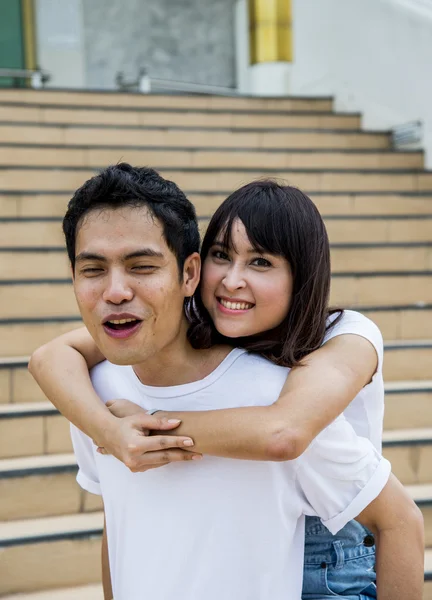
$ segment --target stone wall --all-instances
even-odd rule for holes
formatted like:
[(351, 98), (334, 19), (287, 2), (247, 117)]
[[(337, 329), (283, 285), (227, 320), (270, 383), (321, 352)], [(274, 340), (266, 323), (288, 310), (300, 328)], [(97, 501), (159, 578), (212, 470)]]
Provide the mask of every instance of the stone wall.
[(234, 0), (122, 0), (82, 0), (83, 8), (86, 80), (89, 88), (114, 88), (115, 74), (122, 70), (127, 78), (134, 77), (141, 66), (147, 68), (150, 76), (224, 86), (235, 86)]

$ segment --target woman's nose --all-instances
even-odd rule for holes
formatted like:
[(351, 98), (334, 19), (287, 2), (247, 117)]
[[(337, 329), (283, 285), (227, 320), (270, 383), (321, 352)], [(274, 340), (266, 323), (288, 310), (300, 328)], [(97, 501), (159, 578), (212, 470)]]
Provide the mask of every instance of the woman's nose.
[(241, 269), (235, 267), (228, 269), (222, 282), (227, 290), (235, 290), (243, 288), (246, 286), (246, 281), (245, 283), (244, 275)]

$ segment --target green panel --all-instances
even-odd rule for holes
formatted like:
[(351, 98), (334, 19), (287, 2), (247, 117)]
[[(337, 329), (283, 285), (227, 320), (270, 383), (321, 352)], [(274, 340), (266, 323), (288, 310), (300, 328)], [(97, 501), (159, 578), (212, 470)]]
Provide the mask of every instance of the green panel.
[[(23, 46), (22, 25), (21, 0), (0, 0), (0, 68), (25, 68), (24, 50)], [(0, 87), (9, 86), (13, 85), (14, 81), (3, 78), (0, 78)], [(22, 79), (18, 85), (24, 85), (25, 83)]]

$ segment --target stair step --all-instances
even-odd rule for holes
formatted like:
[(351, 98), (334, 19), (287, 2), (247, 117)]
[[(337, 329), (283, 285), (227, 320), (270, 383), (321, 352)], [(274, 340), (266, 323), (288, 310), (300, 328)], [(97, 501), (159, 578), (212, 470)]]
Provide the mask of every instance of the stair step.
[[(379, 272), (357, 273), (353, 272), (333, 273), (330, 305), (350, 307), (361, 311), (363, 307), (394, 307), (411, 305), (424, 306), (432, 305), (432, 271), (408, 272)], [(79, 313), (72, 287), (71, 279), (44, 279), (0, 280), (0, 322), (2, 327), (13, 326), (15, 321), (32, 319), (36, 321), (41, 318), (48, 320), (54, 317), (59, 318), (78, 317)], [(9, 351), (9, 354), (23, 354), (29, 351)]]
[(9, 356), (0, 358), (0, 405), (11, 403), (37, 403), (42, 401), (46, 401), (46, 398), (27, 369), (29, 356), (20, 356), (18, 355), (12, 358)]
[[(0, 594), (2, 595), (70, 586), (82, 586), (99, 581), (100, 575), (100, 535), (103, 522), (102, 512), (92, 515), (80, 515), (72, 517), (57, 517), (4, 524), (0, 524), (0, 547), (3, 546), (3, 560), (0, 566)], [(425, 553), (425, 579), (432, 579), (432, 549), (427, 549)], [(27, 578), (21, 577), (24, 571)]]
[[(432, 197), (424, 193), (411, 194), (359, 192), (353, 193), (343, 192), (328, 194), (309, 189), (309, 193), (322, 214), (327, 216), (338, 215), (378, 215), (382, 216), (432, 214)], [(69, 200), (73, 193), (73, 188), (67, 192), (56, 191), (44, 192), (35, 190), (6, 192), (0, 190), (0, 216), (9, 217), (35, 217), (54, 216), (63, 217)], [(229, 190), (209, 193), (185, 190), (200, 216), (212, 214), (229, 194)], [(0, 124), (0, 137), (2, 129)]]
[(40, 592), (36, 592), (3, 596), (3, 600), (103, 600), (103, 592), (102, 587), (99, 583), (95, 585), (90, 585), (51, 590), (47, 590)]
[[(42, 224), (35, 222), (32, 227), (25, 227), (27, 236), (19, 237), (11, 237), (8, 231), (8, 238), (3, 237), (0, 248), (0, 256), (8, 259), (0, 261), (0, 280), (16, 280), (36, 278), (41, 279), (47, 278), (64, 279), (70, 277), (70, 266), (65, 249), (59, 240), (54, 239), (49, 230)], [(372, 263), (377, 271), (396, 272), (401, 270), (414, 272), (427, 270), (432, 271), (432, 242), (397, 243), (337, 244), (331, 244), (331, 262), (333, 274), (344, 272), (367, 273)], [(0, 234), (2, 229), (6, 229), (6, 224), (0, 222)], [(60, 231), (54, 230), (54, 235), (60, 239)], [(48, 234), (48, 239), (43, 239), (44, 231)], [(48, 242), (52, 242), (50, 246), (44, 245)], [(432, 218), (428, 224), (432, 227)], [(417, 235), (421, 236), (421, 227)]]
[(0, 138), (3, 143), (17, 144), (26, 143), (38, 144), (42, 147), (46, 145), (60, 144), (70, 147), (92, 145), (96, 140), (99, 147), (103, 149), (117, 146), (120, 139), (123, 146), (135, 149), (142, 147), (144, 139), (146, 146), (154, 148), (193, 148), (204, 147), (216, 149), (225, 148), (243, 148), (259, 150), (269, 150), (293, 148), (308, 150), (312, 149), (329, 150), (389, 150), (390, 145), (388, 133), (366, 132), (358, 130), (345, 130), (299, 129), (291, 128), (267, 130), (257, 130), (250, 127), (233, 129), (220, 127), (216, 130), (200, 127), (172, 126), (168, 127), (146, 126), (97, 125), (91, 124), (84, 125), (70, 124), (5, 123), (0, 121)]
[(432, 444), (432, 427), (430, 428), (417, 428), (393, 430), (383, 432), (383, 445), (386, 447), (392, 447), (397, 445), (416, 444)]
[[(5, 398), (5, 403), (0, 405), (0, 458), (10, 458), (22, 456), (71, 452), (72, 447), (69, 436), (68, 424), (59, 414), (52, 404), (47, 401), (32, 401), (33, 396), (28, 395), (23, 403), (18, 396)], [(388, 382), (386, 388), (385, 435), (390, 435), (394, 430), (413, 429), (427, 427), (432, 427), (432, 413), (430, 409), (432, 401), (432, 382), (428, 381), (413, 382)], [(29, 376), (27, 371), (21, 368), (12, 369), (8, 372), (4, 370), (0, 372), (6, 375), (9, 380), (14, 378), (16, 383), (15, 393), (24, 387), (19, 385), (19, 374)], [(35, 392), (42, 394), (34, 382)], [(32, 388), (26, 392), (31, 393)]]
[(191, 110), (195, 108), (228, 108), (232, 110), (260, 109), (265, 110), (273, 109), (321, 111), (327, 111), (332, 109), (332, 97), (306, 97), (270, 98), (261, 98), (236, 96), (218, 96), (189, 94), (146, 94), (130, 92), (126, 93), (108, 90), (101, 92), (95, 92), (86, 90), (68, 91), (56, 91), (45, 89), (36, 91), (27, 89), (1, 89), (0, 94), (0, 103), (13, 103), (24, 106), (34, 104), (40, 106), (47, 105), (88, 106), (137, 108), (155, 107), (160, 108), (185, 107)]
[[(0, 521), (26, 518), (47, 517), (53, 515), (72, 514), (97, 510), (101, 508), (100, 498), (85, 493), (75, 482), (77, 467), (75, 457), (71, 452), (61, 454), (24, 456), (19, 458), (3, 458), (0, 462), (0, 495), (3, 499), (0, 509)], [(393, 471), (403, 484), (412, 485), (418, 484), (427, 485), (431, 491), (432, 480), (429, 466), (432, 459), (432, 428), (420, 430), (404, 430), (385, 432), (384, 436), (383, 453), (392, 463)], [(70, 449), (67, 422), (59, 416), (66, 428), (67, 442)], [(8, 434), (9, 420), (5, 421), (5, 433)], [(427, 504), (432, 506), (432, 493)], [(23, 422), (23, 416), (18, 422)]]
[[(188, 191), (217, 191), (219, 194), (221, 189), (235, 190), (246, 182), (261, 177), (274, 177), (292, 181), (301, 189), (323, 192), (333, 192), (350, 190), (351, 192), (366, 191), (420, 192), (432, 190), (432, 173), (423, 171), (354, 170), (318, 169), (301, 170), (295, 169), (248, 169), (173, 168), (160, 170), (164, 177), (177, 183), (181, 189)], [(76, 189), (96, 173), (94, 169), (73, 167), (23, 167), (9, 166), (0, 168), (0, 190), (17, 191), (34, 190), (63, 192)]]
[(351, 151), (319, 150), (312, 148), (301, 150), (294, 148), (261, 149), (244, 147), (228, 147), (215, 149), (211, 146), (184, 148), (141, 146), (98, 146), (84, 145), (72, 147), (66, 144), (12, 144), (0, 143), (0, 165), (43, 166), (73, 166), (94, 168), (115, 163), (120, 159), (131, 164), (157, 164), (160, 168), (183, 167), (199, 167), (280, 168), (301, 169), (305, 168), (368, 169), (423, 169), (423, 152), (381, 151)]
[(6, 522), (0, 522), (0, 547), (3, 548), (23, 545), (25, 543), (62, 540), (68, 538), (75, 538), (88, 537), (92, 535), (100, 535), (103, 527), (103, 512), (100, 511), (92, 513), (49, 517), (37, 519), (28, 519)]
[(73, 587), (99, 583), (101, 579), (100, 566), (100, 540), (103, 523), (103, 513), (80, 514), (0, 523), (0, 546), (2, 553), (0, 564), (0, 596), (17, 593), (25, 593), (56, 588)]
[[(25, 403), (20, 405), (12, 404), (0, 405), (0, 458), (10, 458), (25, 457), (31, 455), (54, 455), (58, 453), (70, 452), (72, 448), (68, 423), (56, 410), (50, 403)], [(28, 405), (28, 409), (23, 408)], [(18, 410), (14, 407), (18, 406)]]
[[(324, 217), (326, 227), (333, 250), (357, 252), (370, 253), (389, 252), (394, 254), (397, 249), (402, 256), (400, 261), (397, 256), (392, 270), (404, 270), (404, 268), (418, 270), (430, 268), (432, 264), (432, 242), (431, 238), (432, 214), (428, 217), (424, 215), (412, 215), (404, 219), (400, 217), (375, 217), (369, 218), (350, 216)], [(12, 250), (29, 248), (47, 251), (51, 247), (58, 250), (64, 248), (64, 237), (60, 218), (55, 220), (51, 217), (44, 219), (0, 218), (0, 233), (1, 247)], [(415, 257), (404, 267), (403, 257), (404, 251), (416, 253)], [(199, 220), (200, 229), (203, 234), (207, 228), (210, 218), (204, 217)], [(415, 258), (420, 259), (420, 264), (415, 262)], [(364, 267), (368, 264), (363, 259)], [(374, 270), (379, 270), (377, 264)], [(350, 270), (347, 265), (344, 270)], [(343, 261), (344, 254), (340, 257)], [(392, 265), (392, 261), (387, 260)]]
[(232, 128), (252, 128), (258, 130), (267, 130), (284, 128), (343, 129), (353, 130), (360, 129), (360, 114), (356, 114), (293, 110), (258, 110), (248, 109), (236, 110), (220, 108), (196, 108), (192, 110), (186, 108), (132, 107), (128, 108), (106, 107), (102, 109), (95, 105), (69, 106), (29, 104), (24, 105), (1, 102), (0, 107), (0, 121), (4, 122), (62, 124), (79, 124), (121, 126), (152, 126), (167, 127), (172, 126), (217, 128), (221, 127)]
[(74, 454), (57, 454), (53, 455), (33, 456), (0, 460), (0, 488), (2, 500), (0, 507), (0, 521), (8, 521), (32, 518), (50, 517), (56, 515), (69, 515), (99, 511), (103, 508), (100, 496), (90, 494), (81, 489), (76, 482), (77, 466)]

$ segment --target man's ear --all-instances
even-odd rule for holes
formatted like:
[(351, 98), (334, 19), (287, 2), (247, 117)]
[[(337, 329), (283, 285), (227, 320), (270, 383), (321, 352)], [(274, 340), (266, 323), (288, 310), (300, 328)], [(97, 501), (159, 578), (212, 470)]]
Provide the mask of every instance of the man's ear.
[(200, 278), (201, 265), (201, 261), (199, 253), (195, 252), (187, 257), (184, 264), (183, 271), (183, 289), (185, 297), (188, 297), (193, 295), (198, 285)]

